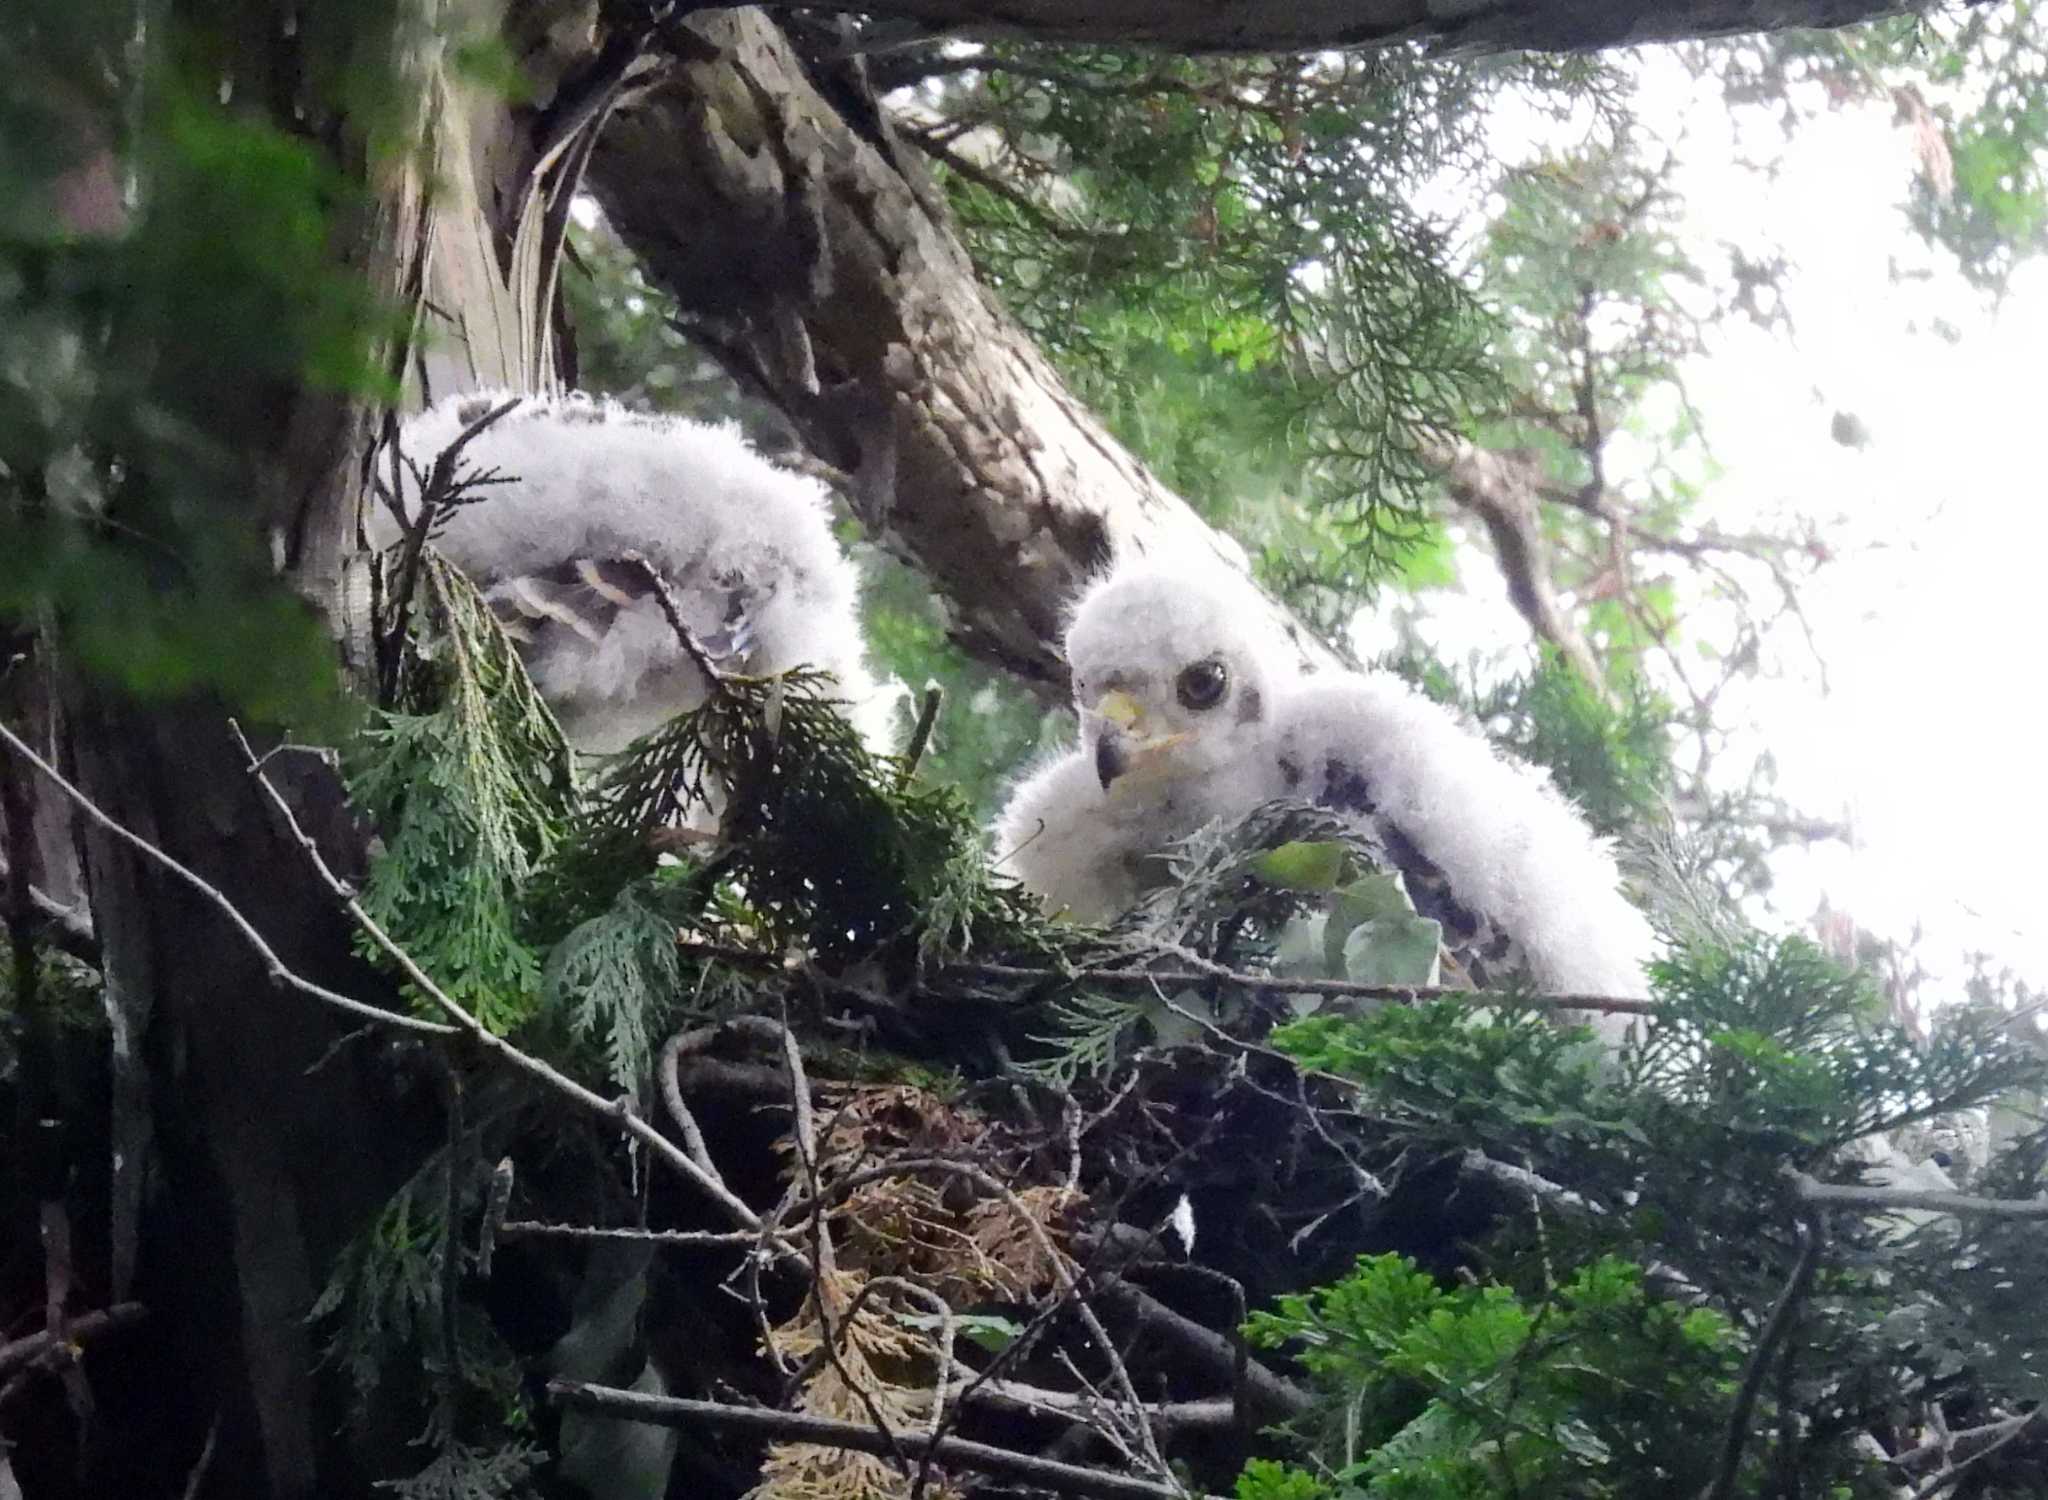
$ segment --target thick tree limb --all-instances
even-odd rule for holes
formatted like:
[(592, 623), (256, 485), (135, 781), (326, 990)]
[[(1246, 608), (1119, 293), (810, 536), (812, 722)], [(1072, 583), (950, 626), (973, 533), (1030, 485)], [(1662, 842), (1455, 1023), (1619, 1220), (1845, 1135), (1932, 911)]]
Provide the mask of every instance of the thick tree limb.
[[(829, 99), (781, 32), (759, 11), (695, 15), (680, 31), (696, 42), (661, 86), (624, 102), (593, 154), (589, 177), (613, 224), (727, 362), (791, 417), (817, 456), (853, 476), (853, 503), (870, 535), (923, 570), (949, 606), (954, 635), (971, 652), (1020, 676), (1050, 702), (1066, 698), (1065, 670), (1056, 653), (1065, 603), (1085, 575), (1115, 553), (1188, 549), (1244, 566), (1242, 550), (1207, 526), (1115, 440), (1067, 389), (1028, 336), (981, 287), (935, 189), (877, 116)], [(1304, 656), (1320, 664), (1336, 658), (1294, 626)]]
[[(1099, 1286), (1094, 1296), (1134, 1320), (1220, 1380), (1234, 1380), (1238, 1366), (1238, 1351), (1227, 1336), (1183, 1315), (1129, 1282), (1112, 1279)], [(1247, 1404), (1260, 1422), (1275, 1422), (1305, 1414), (1312, 1400), (1303, 1390), (1254, 1360), (1244, 1369), (1244, 1392)]]
[(877, 32), (876, 42), (885, 47), (921, 35), (1158, 47), (1181, 52), (1281, 52), (1425, 42), (1446, 49), (1479, 52), (1511, 50), (1578, 51), (1750, 31), (1841, 26), (1909, 9), (1895, 0), (1461, 0), (1244, 0), (1225, 6), (1190, 0), (891, 0), (846, 0), (813, 7), (916, 23), (915, 30), (894, 26)]
[[(1104, 1404), (1095, 1396), (1076, 1392), (1055, 1390), (1012, 1381), (986, 1381), (968, 1398), (973, 1401), (1025, 1414), (1079, 1421)], [(1228, 1429), (1235, 1418), (1234, 1402), (1228, 1395), (1174, 1402), (1148, 1403), (1141, 1410), (1159, 1428), (1179, 1431)]]

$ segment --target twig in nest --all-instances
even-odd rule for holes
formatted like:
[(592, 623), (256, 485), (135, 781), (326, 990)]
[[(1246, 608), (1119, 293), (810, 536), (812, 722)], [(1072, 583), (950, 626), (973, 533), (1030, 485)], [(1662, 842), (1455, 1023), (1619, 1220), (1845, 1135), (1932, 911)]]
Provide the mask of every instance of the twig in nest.
[(1413, 1003), (1441, 999), (1492, 1005), (1511, 1003), (1546, 1009), (1587, 1010), (1653, 1016), (1663, 1013), (1658, 1002), (1635, 998), (1578, 994), (1515, 994), (1450, 986), (1392, 985), (1326, 978), (1280, 976), (1236, 971), (1220, 966), (1183, 971), (1033, 967), (991, 963), (952, 964), (939, 971), (941, 978), (954, 976), (1023, 981), (1055, 980), (1122, 988), (1150, 988), (1156, 986), (1194, 986), (1217, 982), (1259, 992), (1290, 992), (1328, 996), (1395, 1000)]
[[(762, 1221), (727, 1189), (715, 1172), (707, 1172), (701, 1164), (634, 1111), (628, 1098), (609, 1099), (594, 1092), (545, 1061), (526, 1052), (492, 1032), (450, 995), (373, 919), (347, 884), (337, 877), (274, 784), (260, 769), (260, 763), (238, 723), (229, 724), (244, 752), (247, 766), (322, 880), (365, 935), (453, 1025), (437, 1025), (379, 1011), (343, 997), (334, 997), (350, 1009), (365, 1011), (380, 1020), (405, 1023), (440, 1035), (463, 1034), (480, 1050), (513, 1067), (584, 1110), (611, 1121), (718, 1201), (729, 1217), (748, 1229), (760, 1229)], [(777, 1237), (769, 1241), (778, 1254), (807, 1266), (809, 1260), (794, 1246)], [(234, 918), (260, 944), (260, 939), (223, 896), (218, 898)], [(0, 735), (12, 736), (0, 725)]]
[(928, 682), (923, 692), (919, 714), (910, 739), (902, 756), (902, 768), (896, 781), (899, 790), (908, 785), (927, 751), (943, 698), (943, 689), (935, 682)]
[(1751, 1416), (1772, 1359), (1790, 1328), (1798, 1307), (1811, 1286), (1826, 1239), (1824, 1222), (1817, 1210), (1803, 1214), (1798, 1224), (1800, 1251), (1793, 1270), (1772, 1309), (1746, 1364), (1724, 1438), (1720, 1466), (1714, 1483), (1707, 1492), (1707, 1500), (1729, 1500), (1738, 1479)]
[[(838, 1345), (842, 1331), (850, 1338), (858, 1297), (835, 1329), (826, 1300), (826, 1287), (835, 1278), (832, 1247), (824, 1212), (809, 1216), (813, 1273), (810, 1284), (810, 1302), (818, 1327), (821, 1352), (845, 1388), (857, 1395), (875, 1431), (886, 1441), (886, 1456), (901, 1474), (911, 1474), (909, 1459), (872, 1390), (847, 1367)], [(764, 1017), (745, 1017), (743, 1029), (759, 1036), (778, 1035), (782, 1047), (793, 1114), (792, 1139), (806, 1189), (815, 1200), (821, 1191), (817, 1168), (817, 1134), (810, 1090), (796, 1037), (786, 1026)]]
[[(623, 1389), (556, 1379), (548, 1382), (548, 1396), (564, 1408), (594, 1411), (663, 1426), (686, 1428), (700, 1425), (756, 1434), (767, 1438), (836, 1447), (881, 1457), (888, 1453), (883, 1436), (869, 1426), (808, 1415), (649, 1395)], [(1177, 1486), (1041, 1458), (977, 1442), (906, 1434), (898, 1440), (907, 1452), (930, 1456), (940, 1464), (1022, 1479), (1060, 1493), (1103, 1500), (1187, 1500), (1187, 1492)]]
[(216, 908), (241, 934), (262, 961), (272, 983), (292, 988), (353, 1016), (398, 1029), (435, 1036), (453, 1036), (456, 1028), (371, 1006), (296, 975), (225, 894), (163, 850), (116, 821), (19, 738), (11, 729), (0, 723), (0, 739), (52, 782), (90, 821), (180, 879)]
[[(1664, 1013), (1659, 1002), (1638, 998), (1576, 994), (1525, 994), (1447, 986), (1392, 985), (1328, 978), (1282, 976), (1234, 970), (1219, 964), (1184, 970), (1029, 966), (995, 963), (956, 963), (931, 971), (938, 983), (957, 977), (1033, 983), (1052, 982), (1150, 990), (1157, 986), (1198, 986), (1213, 982), (1254, 992), (1285, 992), (1417, 1003), (1447, 998), (1477, 1005), (1518, 1004), (1540, 1009), (1585, 1010), (1652, 1016)], [(684, 941), (677, 946), (684, 956), (710, 959), (729, 964), (786, 969), (787, 955), (725, 944)]]
[(693, 636), (683, 619), (668, 582), (645, 555), (637, 551), (628, 551), (620, 555), (620, 561), (639, 570), (644, 576), (662, 614), (685, 652), (705, 678), (709, 691), (718, 692), (724, 676)]
[(1170, 1473), (1143, 1412), (1144, 1405), (1112, 1339), (1082, 1293), (1065, 1256), (1060, 1253), (1047, 1230), (1010, 1187), (980, 1167), (943, 1157), (928, 1156), (905, 1158), (853, 1174), (831, 1185), (829, 1190), (794, 1208), (821, 1216), (829, 1204), (870, 1183), (908, 1176), (942, 1172), (962, 1178), (986, 1195), (1001, 1199), (1034, 1241), (1051, 1272), (1061, 1299), (1071, 1306), (1093, 1344), (1109, 1366), (1122, 1403), (1131, 1411), (1145, 1457), (1161, 1475)]
[(714, 1231), (653, 1230), (630, 1227), (577, 1225), (525, 1220), (508, 1220), (497, 1227), (496, 1238), (503, 1240), (527, 1239), (558, 1240), (585, 1243), (617, 1242), (680, 1247), (719, 1246), (743, 1247), (757, 1243), (758, 1232), (748, 1230)]

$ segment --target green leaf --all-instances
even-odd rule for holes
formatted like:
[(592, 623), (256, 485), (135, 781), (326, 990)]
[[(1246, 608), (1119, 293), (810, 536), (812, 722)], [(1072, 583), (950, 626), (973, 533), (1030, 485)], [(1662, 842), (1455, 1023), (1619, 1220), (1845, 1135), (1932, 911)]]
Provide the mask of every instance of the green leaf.
[[(1009, 1348), (1024, 1332), (1023, 1326), (1010, 1318), (989, 1314), (961, 1314), (951, 1320), (957, 1332), (989, 1352), (999, 1354)], [(923, 1332), (940, 1333), (946, 1321), (934, 1314), (899, 1314), (897, 1320), (903, 1325)]]
[(1349, 861), (1348, 851), (1338, 842), (1294, 841), (1277, 846), (1253, 862), (1252, 871), (1257, 878), (1279, 889), (1306, 891), (1327, 891), (1335, 888), (1344, 875)]
[[(1332, 977), (1351, 977), (1349, 945), (1353, 931), (1364, 924), (1402, 921), (1416, 914), (1399, 872), (1373, 872), (1344, 887), (1334, 900), (1325, 933), (1325, 972)], [(1393, 983), (1407, 981), (1364, 981)]]
[(1343, 956), (1345, 977), (1360, 983), (1398, 985), (1434, 985), (1438, 983), (1442, 930), (1438, 922), (1417, 917), (1383, 919), (1359, 924), (1346, 937)]

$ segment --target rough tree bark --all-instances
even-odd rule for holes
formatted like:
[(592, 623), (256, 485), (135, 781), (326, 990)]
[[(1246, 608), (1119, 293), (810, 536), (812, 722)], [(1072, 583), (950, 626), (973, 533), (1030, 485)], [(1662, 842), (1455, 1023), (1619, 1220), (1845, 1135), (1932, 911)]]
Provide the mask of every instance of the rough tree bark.
[(1420, 42), (1462, 51), (1575, 51), (1766, 30), (1834, 27), (1923, 7), (1896, 0), (1240, 0), (1223, 6), (1194, 0), (860, 0), (854, 4), (816, 6), (916, 23), (919, 31), (968, 38), (1153, 46), (1184, 52), (1288, 52)]
[[(857, 78), (842, 74), (817, 83), (782, 31), (759, 10), (695, 17), (684, 30), (690, 44), (664, 83), (624, 103), (593, 154), (590, 180), (613, 223), (726, 363), (788, 414), (820, 457), (855, 474), (853, 504), (869, 534), (921, 568), (950, 607), (955, 637), (974, 654), (1008, 669), (1055, 702), (1066, 698), (1065, 670), (1056, 653), (1062, 607), (1084, 575), (1114, 553), (1190, 548), (1245, 566), (1243, 550), (1205, 525), (1074, 398), (1027, 335), (980, 285), (935, 188), (860, 99)], [(1315, 663), (1333, 660), (1322, 644), (1297, 630), (1297, 643)]]

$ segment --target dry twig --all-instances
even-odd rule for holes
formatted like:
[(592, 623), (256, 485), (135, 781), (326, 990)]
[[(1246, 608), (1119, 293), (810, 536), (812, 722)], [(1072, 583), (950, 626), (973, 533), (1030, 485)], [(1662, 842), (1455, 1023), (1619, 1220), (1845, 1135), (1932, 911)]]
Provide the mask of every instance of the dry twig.
[[(720, 1427), (775, 1439), (838, 1447), (886, 1457), (884, 1437), (869, 1426), (802, 1414), (648, 1395), (623, 1389), (555, 1379), (546, 1387), (550, 1397), (565, 1408), (600, 1412), (669, 1427)], [(968, 1440), (904, 1434), (898, 1440), (907, 1453), (928, 1454), (940, 1464), (1023, 1479), (1064, 1494), (1108, 1500), (1188, 1500), (1187, 1492), (1176, 1486), (1042, 1458)]]

